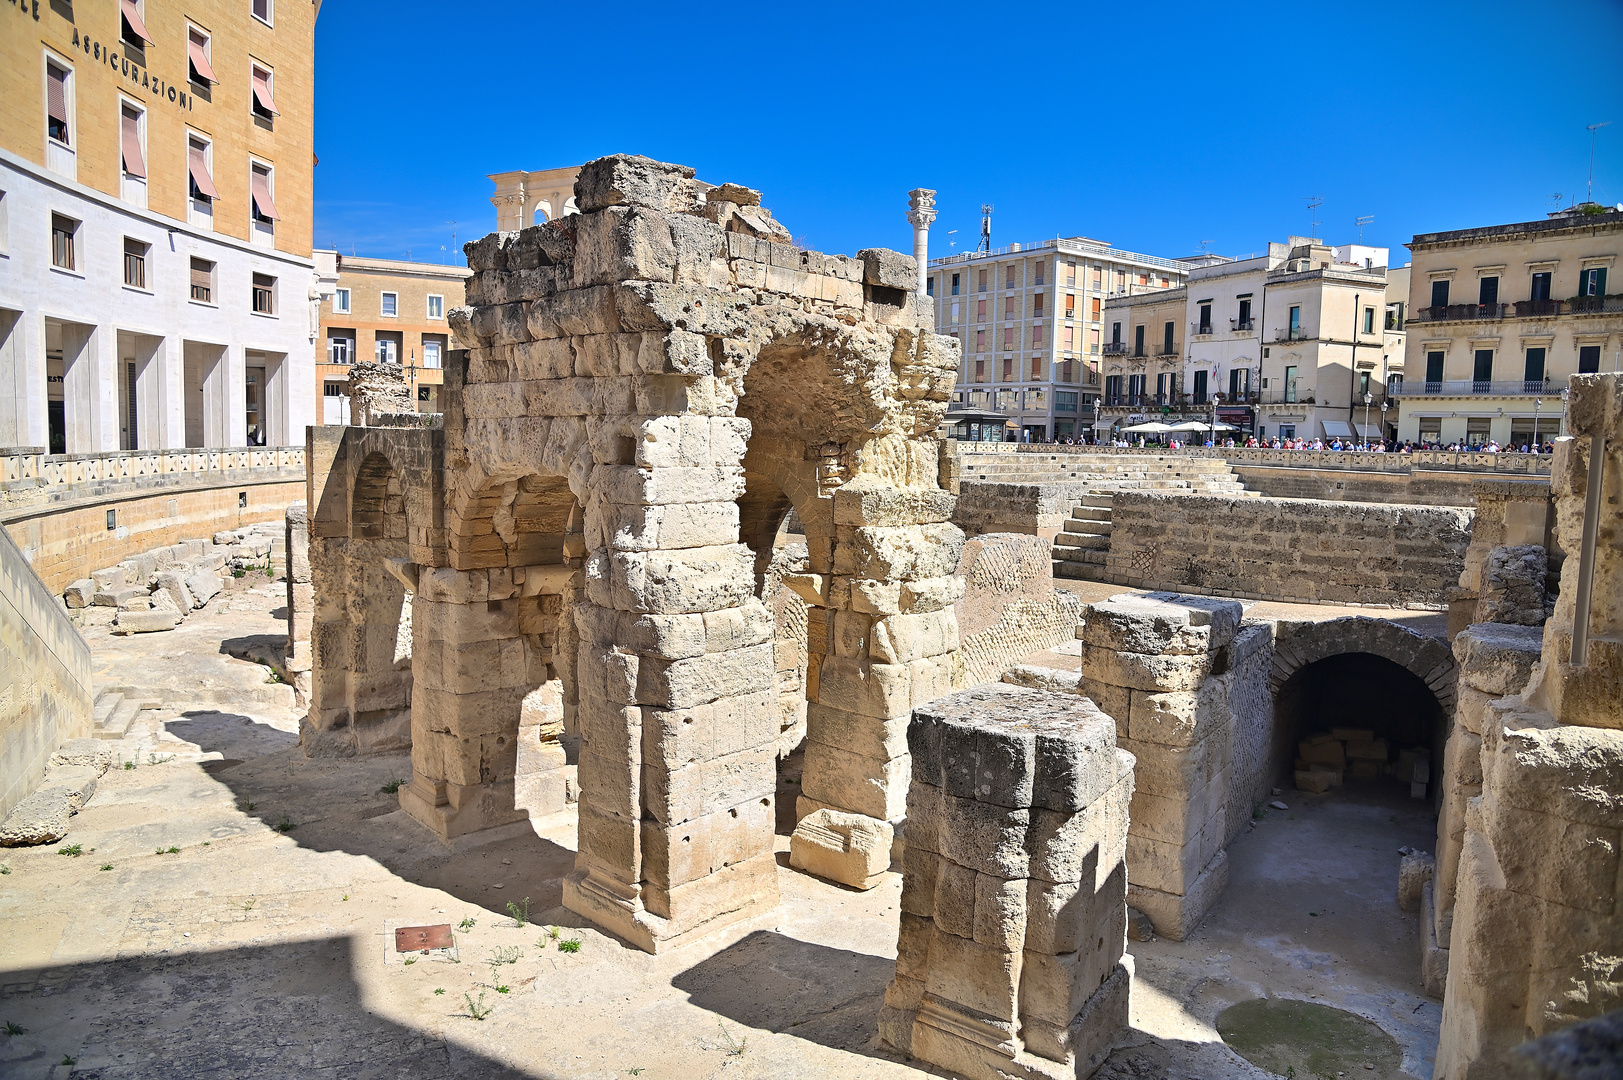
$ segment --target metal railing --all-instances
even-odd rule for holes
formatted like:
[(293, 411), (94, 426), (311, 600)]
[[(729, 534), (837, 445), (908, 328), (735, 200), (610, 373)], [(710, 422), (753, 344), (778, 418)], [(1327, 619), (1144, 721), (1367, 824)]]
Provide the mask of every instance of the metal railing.
[(1276, 327), (1274, 331), (1275, 336), (1273, 340), (1277, 343), (1312, 340), (1317, 336), (1302, 327), (1282, 328)]
[(1550, 396), (1560, 394), (1560, 385), (1547, 380), (1450, 380), (1428, 381), (1418, 380), (1411, 382), (1398, 380), (1391, 385), (1389, 392), (1392, 397), (1489, 395), (1496, 396)]
[(1497, 303), (1487, 304), (1454, 304), (1421, 308), (1411, 314), (1411, 321), (1430, 322), (1498, 320), (1503, 318), (1508, 305)]
[[(1015, 244), (985, 252), (966, 252), (929, 260), (929, 268), (971, 262), (975, 260), (1048, 251), (1097, 257), (1103, 260), (1144, 265), (1173, 270), (1186, 275), (1190, 266), (1175, 260), (1132, 252), (1104, 245), (1062, 238), (1056, 238), (1032, 244)], [(1227, 257), (1211, 256), (1212, 262), (1236, 261)]]
[(1194, 330), (1195, 336), (1205, 336), (1213, 334), (1214, 330), (1212, 324), (1199, 324)]
[(1607, 297), (1592, 296), (1576, 298), (1568, 302), (1572, 314), (1595, 314), (1623, 312), (1623, 296), (1613, 296)]
[(1229, 320), (1231, 324), (1231, 330), (1234, 332), (1247, 332), (1252, 331), (1255, 327), (1254, 320), (1248, 319), (1239, 319), (1235, 318)]
[(1114, 342), (1106, 342), (1103, 347), (1104, 355), (1111, 356), (1119, 356), (1126, 355), (1129, 345), (1125, 342)]
[(1556, 316), (1561, 313), (1561, 301), (1545, 299), (1537, 300), (1518, 301), (1514, 304), (1515, 314), (1519, 317), (1541, 317)]

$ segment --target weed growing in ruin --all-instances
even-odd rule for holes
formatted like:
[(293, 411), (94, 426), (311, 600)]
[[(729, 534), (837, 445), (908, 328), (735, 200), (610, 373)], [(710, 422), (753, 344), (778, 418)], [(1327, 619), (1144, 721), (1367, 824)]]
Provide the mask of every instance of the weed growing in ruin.
[(103, 863), (99, 868), (100, 871), (110, 871), (114, 869), (113, 864), (109, 863)]
[(246, 575), (246, 570), (240, 568), (232, 569), (232, 576), (237, 579), (243, 579)]
[(639, 1076), (645, 1071), (645, 1067), (632, 1067), (627, 1069), (628, 1075), (635, 1076)]
[(476, 924), (476, 920), (472, 917), (465, 917), (458, 925), (458, 929), (465, 931), (471, 930)]
[(443, 996), (446, 992), (444, 988), (438, 987), (433, 990), (434, 995), (439, 996)]
[(24, 1034), (28, 1030), (11, 1021), (7, 1021), (5, 1025), (5, 1034), (9, 1037)]
[(1252, 816), (1254, 820), (1263, 820), (1266, 816), (1266, 809), (1263, 802), (1259, 801), (1254, 804), (1252, 812)]
[(465, 992), (464, 997), (467, 1008), (467, 1014), (470, 1018), (482, 1021), (489, 1015), (492, 1010), (490, 1006), (485, 1005), (485, 993), (481, 991), (476, 1001), (469, 992)]
[(179, 854), (181, 849), (177, 846), (171, 846), (167, 848), (160, 847), (155, 850), (155, 855), (175, 854)]
[(284, 834), (297, 827), (284, 811), (275, 826), (276, 831)]
[(137, 763), (134, 761), (126, 761), (121, 763), (124, 770), (133, 770), (137, 768)]
[(349, 894), (345, 893), (342, 897), (342, 901), (346, 902), (350, 899)]
[(572, 954), (578, 953), (581, 948), (581, 943), (580, 939), (567, 939), (558, 941), (558, 946), (559, 951)]
[(506, 904), (506, 909), (518, 928), (522, 928), (530, 924), (530, 907), (531, 901), (529, 897), (524, 897), (521, 904), (510, 901)]
[(392, 795), (397, 794), (404, 781), (397, 779), (393, 779), (383, 785), (379, 792)]
[(8, 875), (12, 872), (8, 865), (4, 864), (0, 864), (0, 875)]
[(557, 941), (560, 936), (560, 927), (548, 925), (543, 928), (545, 932), (542, 938), (538, 939), (537, 945), (544, 950), (548, 940)]
[(403, 962), (404, 966), (410, 966), (416, 963), (416, 957), (412, 957), (408, 956)]
[(60, 1063), (61, 1066), (71, 1066), (76, 1064), (76, 1058), (69, 1055), (64, 1055), (64, 1057)]
[(240, 807), (243, 812), (251, 812), (255, 809), (256, 805), (251, 799), (245, 798), (241, 802)]
[(76, 842), (75, 844), (64, 846), (58, 849), (57, 854), (72, 857), (79, 857), (84, 853), (82, 844)]
[(493, 970), (497, 967), (508, 964), (516, 964), (522, 956), (522, 950), (516, 946), (497, 948), (492, 954), (488, 962)]
[(747, 1047), (747, 1038), (740, 1040), (735, 1040), (726, 1029), (724, 1025), (718, 1019), (718, 1026), (727, 1045), (722, 1048), (731, 1057), (742, 1057)]
[(256, 899), (250, 899), (239, 905), (245, 913), (252, 911), (256, 903)]
[(498, 994), (508, 994), (510, 991), (510, 987), (504, 984), (497, 983), (492, 987)]

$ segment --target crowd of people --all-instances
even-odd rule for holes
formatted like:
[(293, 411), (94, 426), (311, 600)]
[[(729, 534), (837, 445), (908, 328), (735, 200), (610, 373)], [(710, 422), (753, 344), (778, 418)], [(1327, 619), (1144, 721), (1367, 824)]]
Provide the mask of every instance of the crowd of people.
[(1188, 442), (1175, 436), (1141, 435), (1130, 438), (1120, 433), (1091, 440), (1068, 436), (1055, 440), (1055, 445), (1092, 445), (1126, 449), (1181, 450), (1189, 447), (1218, 448), (1263, 448), (1268, 449), (1392, 453), (1407, 453), (1425, 451), (1550, 454), (1555, 449), (1552, 442), (1535, 443), (1529, 440), (1504, 444), (1492, 439), (1478, 443), (1456, 440), (1446, 444), (1437, 441), (1355, 440), (1350, 438), (1308, 439), (1248, 436), (1240, 440), (1230, 436), (1214, 441), (1209, 437)]

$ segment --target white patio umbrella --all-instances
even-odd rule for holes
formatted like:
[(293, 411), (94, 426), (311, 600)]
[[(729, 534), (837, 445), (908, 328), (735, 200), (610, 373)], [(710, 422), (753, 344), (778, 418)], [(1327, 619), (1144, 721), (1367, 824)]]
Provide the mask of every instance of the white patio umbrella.
[(1219, 421), (1214, 424), (1203, 421), (1187, 420), (1171, 426), (1170, 431), (1209, 431), (1213, 430), (1224, 431), (1239, 430), (1235, 426)]
[(1123, 428), (1123, 433), (1163, 434), (1175, 430), (1172, 426), (1156, 421), (1152, 421)]

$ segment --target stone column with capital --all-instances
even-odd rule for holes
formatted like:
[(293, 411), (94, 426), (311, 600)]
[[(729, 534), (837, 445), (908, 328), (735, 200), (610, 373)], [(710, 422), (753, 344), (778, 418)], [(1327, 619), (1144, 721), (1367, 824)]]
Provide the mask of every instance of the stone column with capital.
[(920, 188), (909, 192), (909, 210), (906, 218), (914, 227), (914, 245), (913, 252), (918, 268), (918, 291), (922, 294), (926, 288), (928, 253), (928, 228), (937, 216), (934, 206), (936, 190)]

